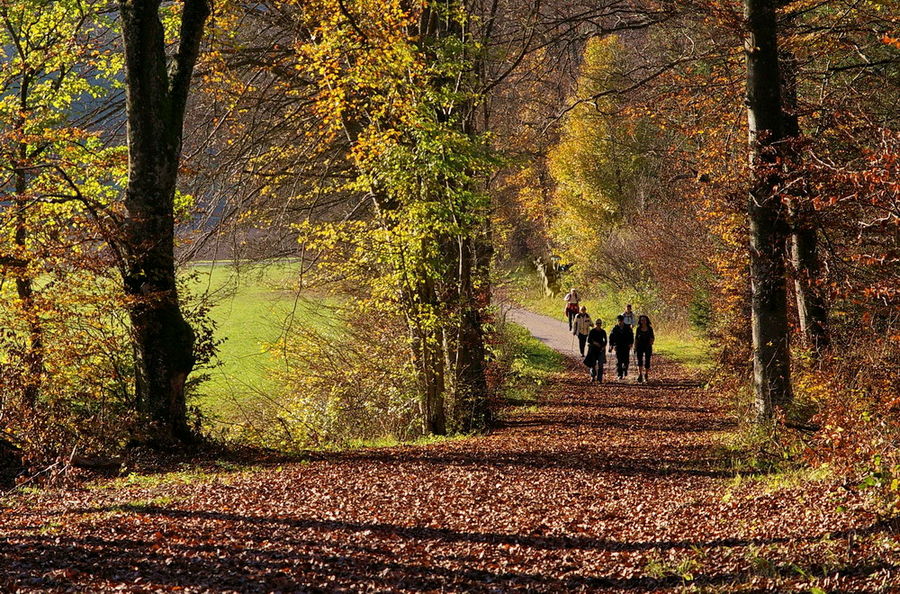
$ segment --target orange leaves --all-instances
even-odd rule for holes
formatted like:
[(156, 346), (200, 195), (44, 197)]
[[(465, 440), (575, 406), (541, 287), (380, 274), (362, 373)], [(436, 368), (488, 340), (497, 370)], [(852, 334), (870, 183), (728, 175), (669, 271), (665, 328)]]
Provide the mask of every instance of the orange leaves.
[(881, 41), (886, 44), (891, 46), (897, 49), (900, 49), (900, 37), (895, 37), (888, 34), (882, 35)]

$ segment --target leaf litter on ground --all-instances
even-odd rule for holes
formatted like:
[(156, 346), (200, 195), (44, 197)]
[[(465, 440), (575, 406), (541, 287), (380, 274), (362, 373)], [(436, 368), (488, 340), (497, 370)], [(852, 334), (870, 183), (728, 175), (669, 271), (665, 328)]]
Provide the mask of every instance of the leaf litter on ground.
[(316, 454), (307, 462), (284, 461), (242, 469), (213, 467), (150, 479), (104, 479), (93, 484), (33, 492), (8, 500), (0, 513), (0, 591), (364, 592), (655, 591), (742, 592), (753, 591), (900, 592), (900, 542), (896, 525), (867, 512), (863, 495), (830, 480), (793, 481), (774, 487), (763, 480), (738, 480), (717, 443), (734, 428), (725, 405), (675, 365), (664, 362), (649, 386), (625, 381), (590, 385), (581, 365), (573, 361), (548, 384), (544, 405), (509, 417), (489, 435), (432, 444)]

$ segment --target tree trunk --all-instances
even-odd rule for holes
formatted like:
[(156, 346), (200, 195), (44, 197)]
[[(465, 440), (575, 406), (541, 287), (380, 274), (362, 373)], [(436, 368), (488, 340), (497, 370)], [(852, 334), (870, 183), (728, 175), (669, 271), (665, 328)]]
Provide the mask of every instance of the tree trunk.
[[(23, 387), (23, 396), (27, 406), (34, 406), (38, 399), (44, 374), (43, 341), (43, 328), (38, 316), (34, 299), (34, 282), (28, 267), (30, 258), (27, 253), (28, 225), (27, 217), (28, 207), (27, 199), (28, 181), (27, 177), (28, 145), (24, 141), (17, 144), (16, 151), (17, 161), (14, 172), (14, 182), (16, 217), (14, 244), (18, 253), (14, 256), (20, 259), (20, 265), (16, 267), (15, 281), (17, 294), (28, 329), (28, 342), (24, 358), (26, 372)], [(19, 90), (19, 106), (20, 114), (17, 121), (18, 133), (23, 137), (26, 122), (25, 117), (30, 108), (29, 99), (32, 77), (31, 73), (23, 72)]]
[(416, 281), (418, 285), (414, 292), (415, 297), (407, 303), (407, 322), (410, 329), (412, 358), (419, 385), (420, 409), (423, 433), (427, 435), (445, 435), (447, 431), (445, 404), (446, 381), (444, 339), (440, 328), (429, 328), (427, 323), (431, 313), (437, 309), (438, 299), (433, 284), (423, 271)]
[[(35, 305), (33, 279), (28, 270), (27, 241), (28, 233), (26, 216), (27, 206), (25, 195), (27, 188), (24, 171), (17, 168), (15, 175), (16, 198), (15, 203), (17, 210), (14, 243), (18, 252), (17, 256), (23, 261), (17, 268), (15, 280), (17, 294), (28, 329), (28, 342), (24, 358), (26, 372), (24, 380), (23, 393), (25, 403), (32, 407), (37, 401), (40, 392), (44, 374), (43, 343), (43, 329)], [(21, 155), (24, 160), (25, 145), (22, 145)]]
[[(433, 281), (427, 271), (402, 265), (404, 276), (399, 292), (409, 334), (409, 348), (418, 390), (419, 406), (423, 435), (445, 435), (447, 431), (445, 404), (448, 354), (445, 336), (446, 330), (443, 319), (432, 319), (439, 306), (439, 298)], [(397, 201), (376, 190), (371, 193), (377, 211), (388, 229), (396, 223), (390, 213), (400, 208)], [(423, 252), (428, 251), (422, 246)]]
[[(442, 295), (447, 303), (454, 303), (457, 323), (451, 354), (452, 370), (447, 370), (453, 379), (452, 408), (453, 421), (464, 432), (487, 425), (490, 415), (487, 403), (487, 389), (483, 324), (483, 312), (489, 303), (488, 267), (483, 266), (483, 258), (479, 258), (479, 240), (477, 236), (483, 229), (470, 227), (454, 237), (441, 238), (448, 268), (454, 264), (457, 271), (456, 284), (448, 283)], [(461, 43), (467, 42), (467, 34), (459, 17), (448, 4), (436, 10), (429, 2), (423, 10), (419, 26), (420, 36), (425, 42), (424, 50), (429, 57), (435, 55), (435, 50), (429, 44), (438, 44), (439, 40), (452, 37)], [(460, 132), (474, 134), (474, 102), (469, 99), (447, 106), (437, 106), (438, 122), (450, 123), (454, 115), (459, 119), (453, 123)], [(454, 87), (460, 81), (438, 78), (436, 86)], [(464, 10), (464, 6), (455, 4), (451, 7)], [(450, 179), (451, 185), (458, 182)]]
[(486, 376), (485, 362), (486, 354), (484, 340), (482, 313), (488, 302), (481, 303), (489, 298), (489, 284), (485, 287), (480, 285), (488, 282), (484, 260), (478, 257), (478, 240), (467, 236), (458, 238), (459, 254), (459, 291), (460, 315), (455, 367), (456, 375), (456, 392), (455, 396), (457, 413), (463, 431), (485, 428), (490, 423), (490, 413), (487, 401), (488, 390)]
[(787, 230), (784, 204), (778, 192), (778, 186), (782, 178), (778, 153), (784, 134), (783, 114), (781, 102), (775, 0), (745, 0), (745, 15), (747, 19), (747, 97), (751, 168), (751, 182), (748, 207), (750, 226), (751, 294), (753, 362), (753, 390), (758, 416), (761, 421), (772, 418), (774, 407), (788, 404), (792, 399), (785, 266)]
[[(788, 201), (790, 224), (790, 254), (799, 323), (805, 346), (809, 347), (814, 357), (818, 357), (821, 351), (829, 346), (828, 305), (820, 285), (821, 277), (818, 244), (818, 231), (815, 223), (814, 212), (807, 204), (803, 185), (794, 183)], [(785, 136), (794, 143), (801, 135), (799, 123), (797, 88), (797, 60), (792, 52), (782, 52), (781, 67)], [(796, 168), (801, 158), (795, 147), (789, 145), (790, 159), (786, 161)]]
[(818, 233), (815, 225), (811, 220), (812, 213), (807, 209), (791, 203), (791, 260), (794, 271), (794, 281), (799, 321), (805, 345), (810, 348), (814, 357), (818, 358), (823, 350), (830, 346), (830, 334), (828, 320), (828, 305), (820, 285), (821, 269), (818, 252)]
[(186, 0), (183, 5), (179, 46), (170, 69), (167, 62), (163, 30), (159, 15), (160, 0), (119, 0), (124, 39), (127, 99), (129, 167), (125, 199), (127, 214), (124, 242), (127, 259), (124, 280), (125, 291), (133, 299), (130, 309), (135, 355), (137, 409), (145, 416), (147, 440), (162, 445), (192, 438), (186, 422), (185, 383), (194, 363), (193, 345), (194, 333), (182, 314), (177, 296), (174, 251), (174, 199), (181, 152), (184, 114), (194, 65), (199, 54), (200, 41), (209, 11), (207, 0)]

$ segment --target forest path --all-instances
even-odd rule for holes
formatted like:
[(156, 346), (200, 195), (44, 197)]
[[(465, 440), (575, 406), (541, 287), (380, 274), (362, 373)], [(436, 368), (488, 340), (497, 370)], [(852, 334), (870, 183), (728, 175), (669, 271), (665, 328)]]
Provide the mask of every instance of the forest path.
[(568, 325), (565, 319), (561, 316), (557, 319), (517, 307), (503, 307), (503, 313), (508, 320), (528, 329), (533, 336), (549, 347), (567, 356), (575, 357), (578, 350), (578, 345), (572, 333), (567, 330)]
[[(650, 386), (626, 381), (590, 385), (583, 365), (571, 359), (548, 387), (546, 405), (507, 416), (502, 426), (489, 435), (440, 443), (315, 455), (310, 461), (239, 470), (213, 469), (206, 473), (161, 475), (158, 480), (123, 481), (29, 496), (0, 511), (0, 590), (153, 591), (404, 591), (679, 591), (807, 591), (813, 585), (829, 590), (872, 591), (898, 577), (896, 563), (859, 546), (860, 533), (887, 539), (885, 529), (859, 510), (853, 495), (828, 482), (771, 488), (749, 481), (737, 482), (714, 446), (733, 427), (723, 405), (676, 366), (662, 361)], [(511, 315), (551, 343), (568, 340), (563, 322), (519, 312)], [(836, 513), (839, 504), (852, 511)]]

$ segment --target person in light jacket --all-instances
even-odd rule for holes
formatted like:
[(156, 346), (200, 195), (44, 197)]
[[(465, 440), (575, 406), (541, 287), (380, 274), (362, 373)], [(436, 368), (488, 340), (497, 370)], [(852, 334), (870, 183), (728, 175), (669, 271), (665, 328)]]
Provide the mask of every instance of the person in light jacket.
[(635, 325), (635, 317), (634, 313), (632, 309), (632, 304), (626, 304), (626, 309), (622, 314), (623, 320), (625, 325), (633, 329)]
[(586, 307), (582, 306), (580, 313), (576, 314), (573, 321), (573, 334), (578, 337), (580, 353), (582, 357), (585, 355), (585, 346), (588, 339), (588, 335), (592, 329), (593, 323), (587, 311)]

